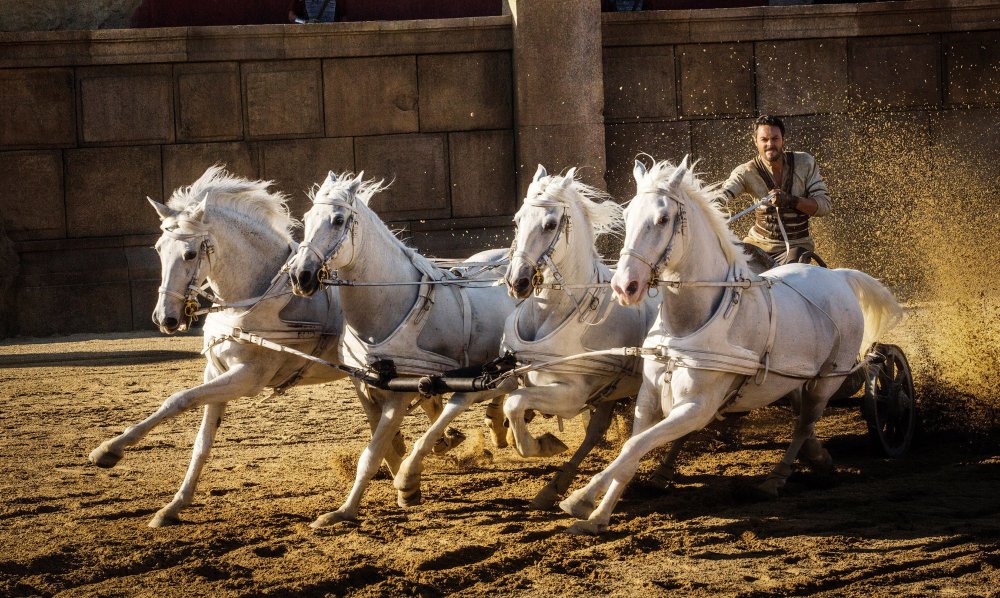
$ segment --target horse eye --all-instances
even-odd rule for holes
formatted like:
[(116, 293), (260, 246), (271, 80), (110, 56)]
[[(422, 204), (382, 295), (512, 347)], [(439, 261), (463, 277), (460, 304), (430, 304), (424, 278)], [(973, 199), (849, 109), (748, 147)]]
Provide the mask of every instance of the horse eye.
[(184, 261), (190, 261), (196, 258), (198, 254), (194, 251), (192, 250), (188, 250), (184, 252), (183, 256), (182, 256)]
[(543, 226), (543, 230), (548, 231), (556, 230), (555, 229), (557, 225), (558, 224), (554, 221), (552, 220), (548, 220), (544, 222)]
[(345, 219), (343, 215), (338, 214), (334, 217), (333, 222), (334, 224), (340, 226), (338, 225), (343, 225), (345, 221)]
[(668, 219), (667, 215), (663, 214), (658, 217), (656, 221), (656, 224), (660, 226), (666, 225), (668, 221)]

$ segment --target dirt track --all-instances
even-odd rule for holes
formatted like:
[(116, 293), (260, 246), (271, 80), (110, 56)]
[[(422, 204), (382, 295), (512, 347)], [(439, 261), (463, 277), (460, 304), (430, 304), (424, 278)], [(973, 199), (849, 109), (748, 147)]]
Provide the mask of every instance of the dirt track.
[[(873, 456), (856, 406), (833, 408), (818, 428), (838, 465), (834, 476), (797, 473), (779, 501), (753, 502), (749, 489), (782, 454), (790, 427), (787, 411), (774, 407), (750, 416), (735, 437), (708, 439), (703, 453), (685, 459), (676, 486), (668, 491), (635, 488), (618, 509), (610, 532), (600, 538), (578, 538), (561, 533), (572, 521), (560, 512), (532, 512), (527, 504), (559, 461), (523, 461), (510, 450), (491, 451), (482, 437), (481, 406), (458, 421), (471, 438), (452, 455), (430, 460), (424, 480), (424, 506), (398, 510), (389, 479), (376, 479), (367, 495), (359, 523), (316, 533), (307, 526), (315, 516), (338, 506), (353, 477), (353, 462), (368, 436), (367, 425), (346, 383), (295, 389), (279, 400), (242, 400), (230, 406), (194, 505), (182, 514), (183, 525), (151, 531), (145, 523), (174, 494), (186, 469), (199, 414), (188, 413), (154, 431), (112, 471), (88, 465), (86, 455), (94, 446), (151, 412), (170, 393), (200, 380), (199, 337), (166, 338), (139, 334), (0, 343), (0, 486), (0, 595), (288, 595), (434, 595), (458, 592), (469, 595), (651, 595), (671, 592), (736, 595), (991, 595), (1000, 587), (1000, 459), (995, 446), (928, 438), (904, 461), (889, 461)], [(621, 434), (584, 464), (586, 474), (596, 473), (615, 453)], [(422, 415), (407, 418), (406, 433), (410, 442), (425, 423)], [(579, 424), (568, 421), (563, 437), (579, 438)]]

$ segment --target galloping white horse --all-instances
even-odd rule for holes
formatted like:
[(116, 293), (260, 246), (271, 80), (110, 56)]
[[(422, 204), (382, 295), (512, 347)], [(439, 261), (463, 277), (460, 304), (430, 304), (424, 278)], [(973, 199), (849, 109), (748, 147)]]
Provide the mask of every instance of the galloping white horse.
[[(294, 292), (308, 296), (321, 287), (322, 272), (334, 269), (345, 282), (340, 297), (346, 325), (343, 356), (345, 364), (362, 368), (391, 359), (398, 373), (413, 376), (438, 374), (473, 364), (482, 364), (496, 358), (505, 319), (515, 307), (503, 288), (485, 283), (467, 285), (445, 284), (452, 275), (401, 242), (366, 204), (382, 187), (380, 182), (363, 180), (363, 172), (355, 176), (330, 174), (313, 197), (313, 206), (305, 215), (305, 239), (289, 265)], [(372, 387), (367, 389), (381, 416), (370, 443), (359, 458), (355, 482), (344, 504), (338, 510), (322, 515), (311, 525), (316, 528), (340, 521), (356, 519), (360, 500), (410, 405), (421, 396), (417, 393), (388, 391)], [(475, 402), (465, 393), (455, 393), (448, 402), (442, 415), (449, 422), (458, 406)], [(399, 492), (398, 503), (405, 507), (420, 502), (419, 488)], [(426, 435), (414, 445), (414, 452), (425, 454), (440, 436)], [(503, 394), (503, 390), (489, 391), (491, 397)]]
[(657, 306), (653, 299), (628, 307), (616, 303), (610, 288), (606, 286), (612, 275), (594, 246), (597, 234), (618, 232), (621, 228), (621, 207), (598, 190), (575, 180), (575, 169), (570, 169), (565, 176), (550, 176), (540, 164), (520, 210), (515, 216), (517, 230), (506, 278), (512, 294), (523, 300), (535, 292), (535, 297), (523, 302), (507, 322), (503, 345), (523, 364), (541, 363), (542, 367), (523, 376), (524, 386), (509, 394), (503, 406), (518, 451), (523, 457), (550, 456), (566, 451), (566, 445), (549, 433), (535, 439), (529, 432), (524, 416), (528, 410), (570, 419), (590, 407), (593, 411), (583, 443), (569, 461), (562, 466), (554, 479), (539, 492), (532, 504), (537, 508), (549, 508), (567, 490), (580, 464), (608, 429), (615, 401), (636, 395), (641, 383), (640, 358), (615, 355), (595, 355), (544, 367), (545, 362), (587, 352), (640, 345), (655, 317)]
[(850, 269), (831, 270), (800, 264), (781, 266), (759, 277), (752, 274), (724, 217), (687, 166), (686, 158), (678, 168), (661, 161), (647, 171), (637, 160), (634, 172), (638, 192), (625, 211), (626, 238), (612, 286), (621, 304), (636, 304), (655, 283), (663, 296), (658, 318), (644, 345), (656, 356), (644, 365), (642, 389), (637, 399), (633, 432), (617, 459), (559, 506), (580, 520), (568, 530), (572, 533), (597, 533), (607, 528), (613, 508), (638, 468), (641, 458), (654, 448), (704, 427), (719, 412), (742, 412), (771, 403), (795, 389), (802, 388), (802, 405), (790, 446), (765, 483), (775, 492), (783, 485), (801, 448), (807, 461), (829, 466), (830, 458), (815, 435), (814, 426), (829, 399), (869, 345), (900, 318), (901, 309), (887, 288), (866, 274)]
[[(213, 166), (190, 186), (177, 189), (166, 206), (149, 199), (160, 216), (163, 233), (155, 246), (161, 261), (162, 279), (153, 319), (163, 333), (171, 334), (189, 327), (195, 292), (207, 281), (213, 298), (225, 308), (207, 315), (204, 328), (204, 344), (207, 361), (203, 384), (171, 395), (154, 414), (91, 451), (90, 461), (102, 467), (112, 467), (124, 456), (125, 449), (143, 439), (156, 425), (189, 409), (204, 405), (204, 417), (194, 444), (192, 460), (182, 485), (172, 501), (157, 512), (149, 524), (152, 528), (179, 522), (178, 513), (191, 502), (200, 473), (208, 457), (227, 402), (238, 397), (252, 397), (268, 387), (280, 390), (294, 384), (315, 384), (342, 378), (345, 374), (336, 369), (320, 367), (288, 353), (275, 352), (253, 344), (250, 333), (284, 343), (300, 351), (326, 360), (335, 361), (342, 332), (342, 317), (334, 288), (307, 300), (287, 292), (287, 275), (276, 274), (295, 247), (289, 231), (298, 223), (289, 215), (283, 194), (268, 192), (269, 181), (252, 181), (229, 175), (220, 166)], [(401, 453), (387, 459), (398, 465)]]

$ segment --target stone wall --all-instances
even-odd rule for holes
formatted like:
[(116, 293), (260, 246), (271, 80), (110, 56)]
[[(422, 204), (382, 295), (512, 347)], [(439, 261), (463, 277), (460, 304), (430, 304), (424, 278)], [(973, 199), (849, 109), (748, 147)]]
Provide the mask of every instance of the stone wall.
[(330, 171), (363, 171), (369, 176), (394, 181), (391, 189), (377, 197), (373, 207), (424, 251), (442, 257), (508, 243), (515, 198), (511, 42), (509, 18), (497, 17), (423, 23), (318, 25), (8, 34), (0, 38), (0, 214), (21, 258), (16, 324), (22, 335), (149, 328), (160, 268), (152, 246), (159, 223), (145, 196), (164, 201), (176, 187), (192, 183), (209, 165), (220, 162), (239, 175), (272, 180), (291, 198), (292, 212), (300, 217), (308, 205), (306, 191)]
[(129, 19), (142, 0), (88, 0), (71, 2), (66, 0), (34, 0), (30, 2), (19, 0), (0, 0), (0, 31), (38, 31), (103, 29), (128, 27)]

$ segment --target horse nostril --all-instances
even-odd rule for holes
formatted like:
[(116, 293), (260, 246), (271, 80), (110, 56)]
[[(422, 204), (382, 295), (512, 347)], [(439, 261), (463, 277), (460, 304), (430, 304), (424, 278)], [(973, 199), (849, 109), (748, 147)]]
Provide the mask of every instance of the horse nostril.
[(521, 277), (516, 280), (514, 284), (515, 291), (522, 293), (528, 289), (530, 285), (530, 280), (526, 277)]
[(168, 329), (175, 329), (178, 325), (178, 320), (173, 317), (168, 317), (163, 320), (162, 325)]
[(638, 281), (634, 281), (629, 282), (626, 288), (627, 295), (634, 295), (638, 290)]
[(298, 283), (300, 287), (302, 287), (310, 282), (311, 277), (311, 271), (304, 270), (300, 273)]

